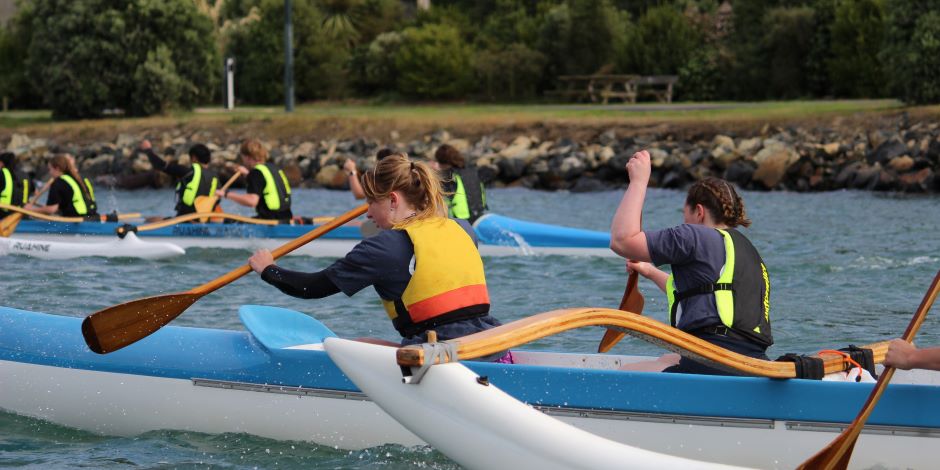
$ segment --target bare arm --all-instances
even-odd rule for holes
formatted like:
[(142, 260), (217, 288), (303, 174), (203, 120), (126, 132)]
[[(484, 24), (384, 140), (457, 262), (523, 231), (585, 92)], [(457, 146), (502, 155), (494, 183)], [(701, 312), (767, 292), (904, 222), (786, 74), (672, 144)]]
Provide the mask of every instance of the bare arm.
[(888, 350), (884, 361), (884, 365), (906, 370), (915, 369), (919, 369), (940, 370), (940, 347), (918, 349), (911, 344), (901, 339), (895, 339), (890, 342)]
[(351, 158), (346, 160), (343, 166), (344, 170), (347, 172), (350, 189), (355, 199), (359, 200), (361, 199), (365, 199), (365, 195), (358, 177), (358, 173), (355, 161)]
[(630, 270), (635, 271), (642, 276), (651, 280), (664, 292), (666, 292), (666, 284), (669, 274), (657, 268), (650, 263), (646, 262), (642, 262), (628, 261), (627, 265)]
[(256, 194), (236, 193), (230, 192), (226, 195), (220, 191), (216, 193), (222, 197), (223, 197), (239, 204), (245, 206), (253, 208), (257, 206), (260, 199), (258, 195)]
[(27, 204), (24, 208), (28, 210), (33, 210), (33, 211), (49, 215), (53, 215), (56, 214), (59, 208), (59, 204), (56, 204), (40, 206), (32, 204)]
[(647, 187), (651, 170), (649, 153), (645, 150), (635, 153), (628, 162), (626, 168), (630, 179), (630, 183), (614, 216), (611, 227), (611, 240), (610, 247), (617, 254), (630, 260), (650, 262), (650, 258), (645, 235), (642, 230), (641, 216)]

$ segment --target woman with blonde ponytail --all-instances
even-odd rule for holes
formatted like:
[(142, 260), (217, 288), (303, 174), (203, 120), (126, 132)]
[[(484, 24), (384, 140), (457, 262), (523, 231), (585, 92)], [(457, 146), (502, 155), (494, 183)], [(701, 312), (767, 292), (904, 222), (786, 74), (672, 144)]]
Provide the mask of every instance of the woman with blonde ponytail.
[[(320, 298), (342, 292), (350, 296), (371, 285), (376, 290), (392, 323), (403, 339), (398, 343), (369, 338), (359, 340), (380, 344), (403, 345), (427, 342), (427, 331), (434, 330), (440, 340), (452, 339), (488, 329), (501, 324), (489, 314), (490, 304), (482, 261), (476, 246), (476, 234), (466, 221), (447, 218), (447, 209), (437, 173), (424, 163), (412, 161), (405, 154), (397, 153), (382, 159), (375, 168), (363, 174), (360, 181), (368, 203), (367, 216), (383, 231), (362, 241), (347, 255), (320, 272), (308, 273), (291, 271), (275, 265), (269, 250), (259, 250), (249, 260), (249, 264), (264, 280), (289, 295), (302, 298)], [(510, 362), (511, 355), (501, 353), (486, 359)]]
[(50, 188), (45, 206), (27, 205), (27, 209), (47, 214), (57, 214), (67, 217), (85, 217), (94, 218), (97, 214), (93, 189), (89, 181), (80, 176), (73, 157), (67, 154), (57, 154), (48, 163), (49, 175), (55, 178)]
[[(689, 189), (683, 209), (684, 224), (661, 230), (643, 231), (641, 215), (651, 169), (649, 152), (641, 151), (633, 155), (626, 166), (629, 177), (629, 185), (611, 224), (611, 249), (628, 260), (628, 269), (654, 281), (668, 296), (667, 318), (672, 326), (724, 348), (752, 357), (766, 360), (766, 348), (773, 343), (770, 325), (770, 283), (766, 267), (755, 247), (736, 227), (750, 227), (742, 199), (732, 185), (723, 179), (709, 177), (695, 183)], [(657, 361), (660, 371), (709, 374), (724, 374), (728, 373), (676, 355), (667, 355)], [(654, 266), (671, 264), (671, 275)]]

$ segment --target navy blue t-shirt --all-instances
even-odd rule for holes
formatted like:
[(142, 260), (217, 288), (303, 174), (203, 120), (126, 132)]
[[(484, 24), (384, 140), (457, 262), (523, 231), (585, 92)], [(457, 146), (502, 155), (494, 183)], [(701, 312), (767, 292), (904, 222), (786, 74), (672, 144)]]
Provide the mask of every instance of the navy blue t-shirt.
[[(675, 277), (675, 287), (679, 292), (692, 288), (716, 282), (725, 263), (725, 250), (723, 237), (716, 229), (696, 224), (685, 224), (661, 230), (645, 232), (652, 264), (658, 266), (669, 264)], [(701, 328), (721, 324), (714, 296), (710, 295), (696, 295), (682, 301), (677, 317), (676, 327), (684, 331), (694, 331)]]

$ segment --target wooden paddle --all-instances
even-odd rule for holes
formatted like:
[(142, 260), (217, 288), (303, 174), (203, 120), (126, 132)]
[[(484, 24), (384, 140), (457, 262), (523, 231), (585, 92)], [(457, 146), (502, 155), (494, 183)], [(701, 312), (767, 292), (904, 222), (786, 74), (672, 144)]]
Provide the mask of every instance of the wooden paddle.
[[(641, 315), (645, 304), (645, 299), (639, 291), (637, 287), (638, 281), (638, 273), (635, 271), (630, 273), (619, 308), (621, 310)], [(625, 332), (614, 329), (608, 329), (598, 346), (598, 353), (606, 353), (626, 335)]]
[[(194, 208), (197, 213), (203, 213), (214, 212), (214, 209), (218, 200), (218, 196), (214, 193), (208, 196), (196, 196), (194, 203)], [(237, 170), (234, 175), (226, 182), (220, 190), (224, 193), (241, 175)], [(205, 223), (210, 219), (201, 217), (200, 222)]]
[[(86, 343), (92, 351), (101, 354), (109, 353), (131, 344), (153, 333), (178, 316), (201, 297), (222, 287), (238, 279), (251, 271), (250, 266), (246, 264), (218, 278), (185, 292), (154, 296), (136, 300), (103, 309), (85, 318), (82, 324), (82, 333)], [(316, 239), (366, 212), (368, 205), (361, 205), (323, 225), (273, 250), (272, 255), (276, 259)]]
[[(795, 378), (797, 373), (795, 363), (762, 360), (746, 356), (723, 348), (650, 318), (609, 308), (571, 308), (541, 313), (477, 333), (444, 342), (456, 345), (458, 360), (473, 359), (497, 353), (542, 338), (573, 329), (588, 326), (606, 326), (624, 330), (633, 336), (700, 362), (725, 370), (749, 375), (776, 378)], [(419, 344), (398, 348), (397, 358), (399, 365), (414, 367), (423, 365), (425, 361), (423, 346)], [(823, 369), (825, 374), (847, 370), (856, 366), (843, 356), (835, 353), (821, 352), (818, 356), (824, 360)], [(882, 363), (890, 342), (884, 341), (861, 347), (872, 350), (874, 363)]]
[[(21, 207), (4, 204), (0, 204), (0, 209), (11, 211), (23, 215), (27, 215), (35, 219), (53, 222), (76, 223), (88, 222), (90, 221), (94, 222), (94, 219), (90, 219), (83, 217), (66, 217), (51, 215), (25, 209)], [(118, 220), (138, 219), (142, 217), (141, 213), (137, 212), (125, 213), (117, 215)], [(100, 222), (106, 222), (108, 217), (106, 214), (99, 214)]]
[[(16, 227), (22, 218), (24, 214), (18, 211), (14, 211), (14, 213), (8, 215), (2, 219), (0, 219), (0, 237), (9, 237), (15, 231)], [(50, 178), (43, 186), (29, 201), (30, 204), (35, 203), (41, 195), (47, 191), (50, 187), (55, 178)]]
[[(846, 469), (851, 458), (855, 443), (867, 420), (895, 372), (895, 367), (886, 367), (879, 378), (867, 400), (857, 416), (831, 443), (800, 465), (797, 469)], [(939, 270), (902, 337), (906, 342), (911, 342), (924, 320), (940, 291), (940, 272)]]

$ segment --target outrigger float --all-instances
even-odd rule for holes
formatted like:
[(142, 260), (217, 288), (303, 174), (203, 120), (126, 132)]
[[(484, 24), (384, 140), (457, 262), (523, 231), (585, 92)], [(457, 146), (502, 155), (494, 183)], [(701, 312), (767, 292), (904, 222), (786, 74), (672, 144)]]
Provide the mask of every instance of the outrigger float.
[[(25, 220), (19, 223), (16, 233), (31, 240), (60, 242), (93, 241), (113, 241), (117, 235), (136, 230), (138, 234), (149, 239), (171, 242), (183, 248), (217, 248), (240, 249), (274, 248), (319, 226), (330, 217), (316, 217), (313, 225), (278, 224), (274, 221), (255, 219), (232, 214), (201, 213), (192, 214), (138, 227), (112, 222), (99, 223), (95, 222), (70, 223), (45, 220)], [(538, 254), (601, 256), (616, 256), (609, 248), (609, 234), (604, 232), (524, 221), (496, 214), (485, 214), (473, 224), (478, 237), (480, 254), (484, 256), (504, 256)], [(302, 255), (332, 257), (344, 257), (365, 235), (359, 221), (353, 221), (326, 234), (318, 240), (293, 252)], [(222, 218), (239, 223), (198, 222), (209, 218)]]
[[(471, 358), (495, 348), (582, 326), (612, 327), (750, 376), (710, 376), (620, 371), (620, 365), (649, 358), (633, 356), (542, 352), (512, 349), (517, 365), (471, 362), (431, 366), (418, 385), (402, 383), (402, 369), (414, 378), (422, 369), (402, 365), (430, 359), (424, 346), (396, 349), (342, 342), (326, 327), (306, 314), (274, 307), (242, 306), (239, 312), (245, 331), (166, 326), (135, 343), (108, 354), (91, 353), (81, 334), (82, 319), (0, 307), (0, 409), (100, 434), (128, 436), (161, 429), (219, 433), (247, 433), (274, 439), (308, 441), (350, 450), (391, 443), (409, 446), (430, 442), (450, 455), (469, 439), (493, 444), (485, 454), (515, 462), (514, 452), (531, 456), (555, 446), (572, 453), (554, 465), (593, 466), (600, 456), (614, 459), (607, 466), (714, 468), (713, 463), (764, 468), (793, 468), (827, 443), (853, 419), (873, 384), (799, 379), (795, 362), (756, 361), (721, 349), (640, 315), (609, 309), (568, 309), (540, 314), (481, 333), (498, 342), (481, 342), (467, 336), (451, 347), (462, 359)], [(851, 467), (932, 468), (937, 457), (930, 451), (940, 440), (940, 374), (926, 371), (898, 372), (860, 435)], [(424, 415), (454, 425), (434, 439), (418, 438), (427, 431), (383, 412), (409, 406), (428, 409)], [(544, 431), (531, 436), (511, 430), (561, 430), (562, 424), (545, 424), (544, 414), (586, 432), (570, 439), (581, 447), (562, 447), (559, 437), (539, 443)], [(824, 373), (835, 374), (852, 366), (842, 355), (821, 354), (814, 360)], [(388, 393), (364, 386), (365, 394), (335, 364), (328, 351), (357, 383), (371, 372)], [(872, 364), (883, 360), (886, 342), (863, 347)], [(500, 389), (508, 396), (490, 406), (488, 395), (476, 395), (476, 389)], [(433, 402), (413, 393), (418, 387), (447, 392)], [(505, 403), (509, 396), (542, 413), (533, 413)], [(503, 409), (520, 427), (497, 419)], [(475, 468), (480, 461), (457, 460)]]

